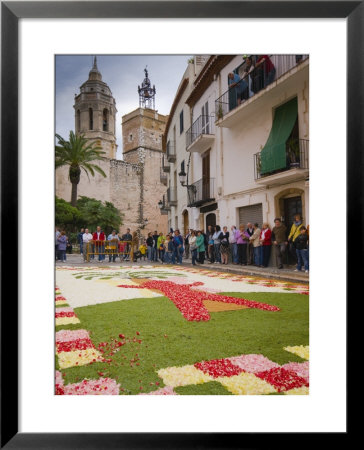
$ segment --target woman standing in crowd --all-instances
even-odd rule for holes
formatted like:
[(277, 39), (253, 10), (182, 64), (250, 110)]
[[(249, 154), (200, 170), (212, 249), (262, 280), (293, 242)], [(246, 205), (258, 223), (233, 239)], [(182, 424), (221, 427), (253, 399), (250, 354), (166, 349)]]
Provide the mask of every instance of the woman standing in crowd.
[(228, 259), (230, 250), (229, 245), (229, 233), (226, 226), (224, 226), (222, 235), (221, 240), (220, 250), (222, 262), (222, 264), (228, 264)]
[(252, 243), (254, 252), (254, 262), (255, 266), (259, 267), (261, 265), (260, 254), (261, 249), (259, 248), (261, 247), (260, 238), (261, 229), (259, 227), (258, 223), (255, 223), (253, 227), (254, 231), (251, 237), (250, 238), (250, 242)]
[(154, 241), (153, 237), (152, 232), (149, 232), (148, 235), (146, 242), (147, 243), (147, 247), (148, 261), (152, 262), (153, 252)]
[(245, 231), (245, 225), (241, 224), (239, 228), (239, 232), (237, 236), (238, 258), (238, 264), (243, 265), (247, 265), (247, 242), (248, 244), (250, 238), (249, 234)]
[(196, 239), (195, 231), (192, 230), (189, 235), (188, 242), (190, 252), (191, 250), (192, 261), (192, 265), (196, 265), (197, 254), (197, 250)]
[(221, 263), (221, 256), (220, 252), (221, 238), (222, 234), (221, 229), (219, 225), (216, 225), (215, 229), (215, 233), (213, 234), (212, 238), (214, 242), (214, 253), (215, 263)]
[(271, 244), (272, 246), (271, 237), (271, 231), (268, 223), (263, 223), (262, 229), (260, 234), (261, 252), (260, 256), (261, 267), (268, 267), (269, 260), (271, 251)]
[(309, 266), (308, 243), (308, 236), (307, 231), (305, 226), (301, 226), (300, 231), (300, 235), (295, 239), (295, 243), (297, 258), (297, 266), (295, 271), (301, 271), (303, 265), (304, 265), (305, 273), (309, 273)]
[(294, 258), (295, 260), (297, 257), (295, 247), (295, 241), (296, 239), (300, 234), (301, 227), (303, 226), (302, 218), (300, 214), (296, 214), (294, 217), (294, 221), (291, 227), (291, 229), (288, 237), (288, 241), (290, 249), (290, 251)]
[(61, 231), (61, 232), (57, 239), (58, 245), (58, 250), (59, 258), (61, 262), (65, 262), (66, 260), (66, 253), (67, 241), (67, 237), (65, 231)]
[(204, 264), (205, 254), (205, 237), (202, 231), (198, 231), (197, 234), (196, 242), (197, 248), (198, 257), (198, 261), (200, 264)]

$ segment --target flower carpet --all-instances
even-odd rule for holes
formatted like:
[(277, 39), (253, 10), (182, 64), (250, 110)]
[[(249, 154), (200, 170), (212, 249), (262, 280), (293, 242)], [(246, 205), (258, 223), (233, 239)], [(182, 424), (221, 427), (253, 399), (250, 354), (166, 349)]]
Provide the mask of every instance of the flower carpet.
[(55, 352), (56, 360), (55, 391), (57, 395), (230, 395), (306, 395), (309, 391), (309, 367), (308, 322), (309, 291), (307, 285), (181, 266), (139, 266), (123, 267), (57, 267), (55, 294)]

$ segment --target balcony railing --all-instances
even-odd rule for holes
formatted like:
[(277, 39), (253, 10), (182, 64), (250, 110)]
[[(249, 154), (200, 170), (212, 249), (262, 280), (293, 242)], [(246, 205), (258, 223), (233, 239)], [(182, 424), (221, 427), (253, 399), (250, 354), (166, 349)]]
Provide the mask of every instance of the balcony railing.
[(188, 187), (188, 207), (196, 207), (208, 202), (214, 201), (214, 178), (203, 178)]
[(163, 167), (161, 167), (160, 170), (160, 182), (166, 186), (167, 184), (167, 176), (163, 169)]
[(170, 206), (176, 206), (177, 204), (177, 188), (175, 187), (169, 187), (167, 190), (167, 205)]
[(255, 180), (258, 180), (268, 176), (292, 170), (293, 169), (309, 169), (309, 140), (298, 139), (286, 145), (286, 167), (270, 172), (262, 174), (261, 171), (261, 152), (254, 154), (254, 164)]
[(170, 207), (167, 203), (166, 199), (166, 195), (163, 195), (162, 206), (162, 208), (160, 210), (161, 214), (164, 215), (168, 214), (168, 211), (170, 211)]
[(172, 163), (176, 161), (176, 149), (175, 142), (173, 141), (168, 141), (167, 144), (166, 149), (167, 161)]
[(308, 55), (271, 55), (270, 58), (274, 68), (270, 70), (269, 62), (265, 61), (246, 75), (235, 85), (230, 88), (220, 97), (215, 102), (215, 114), (216, 120), (222, 119), (227, 113), (233, 110), (250, 98), (252, 97), (264, 89), (270, 84), (306, 59), (308, 58)]
[(170, 165), (167, 163), (166, 162), (165, 158), (163, 155), (162, 164), (162, 168), (163, 172), (168, 173), (170, 172)]
[(205, 135), (215, 135), (215, 126), (212, 116), (202, 115), (197, 118), (197, 119), (187, 131), (186, 134), (186, 149), (197, 140), (200, 136)]

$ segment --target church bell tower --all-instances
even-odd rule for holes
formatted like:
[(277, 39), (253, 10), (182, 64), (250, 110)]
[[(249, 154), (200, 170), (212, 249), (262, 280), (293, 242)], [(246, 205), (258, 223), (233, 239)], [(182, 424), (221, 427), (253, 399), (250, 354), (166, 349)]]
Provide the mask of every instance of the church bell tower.
[(96, 141), (97, 145), (101, 147), (106, 152), (104, 156), (110, 159), (115, 159), (117, 149), (115, 132), (116, 120), (116, 112), (117, 112), (115, 100), (110, 89), (106, 83), (102, 81), (102, 76), (98, 69), (96, 55), (93, 62), (93, 66), (89, 73), (89, 78), (81, 85), (79, 94), (75, 96), (74, 102), (75, 116), (75, 130), (76, 134), (84, 134), (86, 138)]

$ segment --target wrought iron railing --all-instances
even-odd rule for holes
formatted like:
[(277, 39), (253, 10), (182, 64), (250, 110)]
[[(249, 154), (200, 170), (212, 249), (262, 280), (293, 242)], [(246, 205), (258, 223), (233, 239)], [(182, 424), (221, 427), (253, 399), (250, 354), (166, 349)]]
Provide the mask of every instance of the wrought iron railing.
[(175, 187), (169, 187), (167, 190), (167, 205), (170, 206), (176, 206), (177, 204), (177, 188)]
[(165, 185), (167, 185), (167, 176), (162, 166), (160, 169), (160, 182)]
[(168, 141), (167, 144), (166, 149), (167, 161), (170, 162), (175, 162), (176, 158), (176, 149), (175, 142), (173, 141)]
[(203, 178), (188, 186), (188, 207), (198, 206), (208, 202), (214, 200), (214, 178)]
[(170, 166), (167, 162), (166, 164), (165, 156), (163, 154), (162, 163), (162, 168), (163, 172), (168, 173), (170, 172)]
[[(231, 86), (224, 94), (215, 101), (215, 115), (217, 121), (222, 118), (229, 112), (234, 109), (247, 100), (255, 95), (284, 74), (308, 58), (308, 55), (270, 55), (271, 62), (264, 61), (243, 77), (236, 84)], [(270, 64), (273, 63), (273, 68)]]
[(262, 174), (261, 171), (261, 152), (254, 154), (254, 166), (255, 180), (278, 173), (283, 172), (294, 169), (309, 169), (309, 140), (299, 139), (291, 139), (286, 145), (286, 166), (280, 169), (269, 172)]
[(166, 196), (164, 193), (162, 203), (161, 213), (170, 211), (170, 207), (167, 202)]
[(206, 115), (200, 115), (192, 125), (186, 132), (186, 149), (200, 136), (204, 134), (207, 135), (215, 135), (215, 126), (214, 122), (213, 117)]

